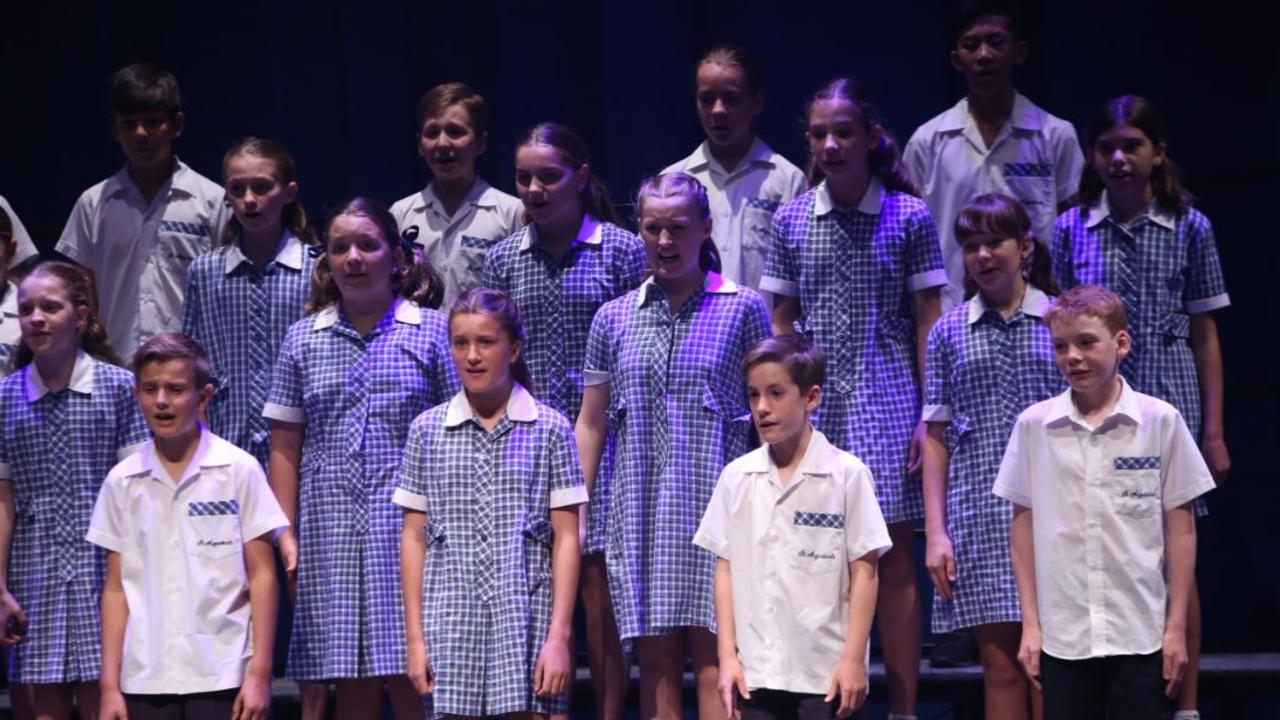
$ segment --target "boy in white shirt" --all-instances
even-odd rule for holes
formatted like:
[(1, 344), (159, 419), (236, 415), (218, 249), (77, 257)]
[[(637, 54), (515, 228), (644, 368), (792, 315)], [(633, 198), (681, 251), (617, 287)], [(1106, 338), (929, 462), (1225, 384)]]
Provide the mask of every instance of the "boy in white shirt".
[(1189, 502), (1215, 485), (1184, 420), (1170, 404), (1132, 390), (1117, 373), (1120, 361), (1131, 347), (1122, 298), (1108, 289), (1080, 285), (1056, 299), (1043, 318), (1051, 331), (1057, 364), (1071, 386), (1063, 395), (1030, 406), (1016, 421), (993, 491), (1015, 504), (1010, 543), (1024, 621), (1019, 659), (1033, 681), (1043, 686), (1046, 720), (1110, 718), (1166, 720), (1187, 663), (1185, 625), (1195, 559), (1195, 526)]
[(742, 364), (755, 427), (764, 445), (732, 462), (723, 470), (693, 543), (716, 554), (715, 599), (720, 663), (718, 683), (728, 715), (748, 719), (848, 717), (865, 702), (868, 686), (867, 670), (868, 636), (877, 598), (877, 559), (892, 546), (875, 496), (870, 472), (860, 460), (830, 444), (808, 419), (819, 403), (825, 375), (825, 356), (801, 335), (770, 337), (747, 352)]
[(206, 430), (198, 419), (213, 392), (211, 363), (201, 346), (185, 335), (166, 333), (151, 338), (139, 348), (133, 365), (137, 380), (135, 392), (154, 439), (110, 471), (99, 494), (86, 539), (107, 549), (107, 571), (102, 596), (101, 720), (158, 720), (171, 717), (260, 720), (269, 716), (271, 667), (277, 608), (277, 588), (272, 542), (274, 534), (288, 524), (255, 458)]

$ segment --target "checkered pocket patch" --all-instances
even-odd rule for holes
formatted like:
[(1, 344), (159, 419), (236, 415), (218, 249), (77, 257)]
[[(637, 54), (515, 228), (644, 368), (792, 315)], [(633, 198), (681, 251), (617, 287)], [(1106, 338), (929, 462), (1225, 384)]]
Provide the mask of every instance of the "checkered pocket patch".
[(477, 249), (486, 250), (497, 241), (481, 237), (464, 235), (461, 239), (461, 243), (463, 247)]
[(798, 526), (819, 527), (835, 529), (843, 529), (845, 522), (844, 516), (839, 514), (826, 513), (796, 512), (794, 516), (794, 524)]
[(1114, 460), (1114, 470), (1137, 470), (1160, 469), (1161, 465), (1159, 456), (1132, 456), (1130, 457), (1116, 457)]
[(1004, 166), (1004, 177), (1051, 177), (1053, 173), (1052, 165), (1047, 163), (1006, 163)]
[(238, 515), (238, 501), (233, 499), (219, 501), (193, 501), (188, 504), (188, 515), (193, 517), (198, 516), (215, 516)]
[(757, 209), (764, 210), (770, 213), (776, 212), (780, 205), (779, 201), (771, 200), (766, 198), (752, 197), (747, 199), (747, 203), (748, 207)]

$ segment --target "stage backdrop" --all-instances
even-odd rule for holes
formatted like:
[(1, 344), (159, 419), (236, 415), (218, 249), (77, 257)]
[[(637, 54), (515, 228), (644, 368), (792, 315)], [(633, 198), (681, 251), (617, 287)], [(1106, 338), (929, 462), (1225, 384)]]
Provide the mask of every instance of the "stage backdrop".
[[(915, 127), (959, 99), (964, 84), (948, 63), (946, 8), (942, 2), (774, 2), (430, 3), (383, 0), (286, 2), (243, 0), (223, 3), (109, 2), (11, 4), (5, 14), (0, 60), (5, 105), (0, 111), (0, 187), (45, 251), (51, 249), (79, 192), (117, 169), (123, 158), (108, 136), (103, 101), (105, 79), (119, 66), (144, 59), (170, 68), (181, 82), (188, 122), (176, 151), (200, 172), (218, 179), (222, 152), (239, 136), (255, 134), (281, 140), (299, 160), (303, 200), (314, 214), (357, 192), (392, 201), (420, 188), (427, 178), (415, 151), (414, 107), (422, 92), (441, 81), (464, 80), (490, 99), (495, 118), (481, 173), (500, 188), (513, 193), (511, 157), (519, 135), (541, 119), (561, 121), (579, 130), (595, 153), (593, 167), (623, 202), (643, 177), (688, 154), (700, 140), (691, 91), (692, 64), (712, 43), (737, 42), (752, 47), (765, 68), (767, 105), (757, 124), (760, 135), (799, 164), (805, 160), (799, 125), (805, 100), (823, 81), (841, 73), (861, 77), (877, 92), (890, 130), (904, 141)], [(1212, 516), (1203, 524), (1199, 571), (1206, 613), (1206, 646), (1215, 650), (1280, 648), (1276, 559), (1280, 554), (1280, 459), (1280, 364), (1275, 357), (1279, 244), (1275, 206), (1280, 193), (1279, 53), (1269, 25), (1237, 2), (1185, 3), (1084, 0), (1071, 3), (1029, 2), (1025, 20), (1033, 54), (1019, 74), (1019, 88), (1048, 110), (1081, 125), (1104, 99), (1123, 92), (1144, 93), (1166, 111), (1174, 131), (1171, 149), (1215, 227), (1234, 306), (1219, 314), (1227, 373), (1227, 430), (1234, 466), (1230, 482), (1211, 497)]]

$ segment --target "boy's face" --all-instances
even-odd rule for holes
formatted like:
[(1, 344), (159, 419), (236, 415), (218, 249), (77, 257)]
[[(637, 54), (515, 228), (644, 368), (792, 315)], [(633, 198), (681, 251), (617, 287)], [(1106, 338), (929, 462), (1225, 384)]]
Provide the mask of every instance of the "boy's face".
[(148, 113), (112, 116), (110, 124), (112, 137), (121, 147), (131, 167), (149, 169), (166, 166), (171, 162), (171, 143), (181, 135), (184, 124), (184, 116), (180, 111), (171, 118), (165, 113), (157, 111)]
[(1029, 47), (1025, 41), (1017, 40), (1010, 30), (1008, 18), (1000, 15), (991, 15), (980, 18), (963, 31), (950, 55), (952, 65), (965, 76), (971, 93), (986, 94), (1004, 91), (1012, 87), (1013, 70), (1026, 59)]
[(1060, 371), (1076, 393), (1092, 393), (1106, 389), (1114, 381), (1120, 360), (1128, 354), (1131, 344), (1131, 339), (1128, 333), (1122, 330), (1113, 334), (1099, 317), (1082, 314), (1074, 318), (1057, 320), (1050, 327), (1056, 361)]
[(701, 124), (710, 144), (716, 148), (744, 149), (751, 143), (753, 133), (752, 126), (754, 118), (763, 110), (763, 97), (758, 94), (753, 95), (748, 87), (745, 74), (741, 68), (735, 65), (725, 65), (713, 62), (705, 62), (698, 67), (696, 75), (696, 109)]
[(798, 437), (808, 425), (811, 413), (817, 408), (822, 390), (816, 385), (802, 392), (783, 364), (776, 362), (765, 362), (753, 366), (746, 376), (748, 401), (756, 428), (761, 440), (766, 443), (774, 444)]
[(436, 181), (451, 181), (470, 178), (474, 175), (477, 158), (487, 149), (487, 134), (477, 134), (473, 127), (470, 115), (464, 106), (456, 104), (447, 107), (442, 113), (426, 118), (420, 131), (418, 141), (418, 152), (429, 168)]
[(187, 436), (197, 432), (201, 410), (213, 393), (213, 385), (197, 388), (194, 380), (195, 374), (193, 362), (183, 359), (173, 359), (168, 361), (147, 363), (140, 369), (135, 388), (135, 395), (150, 429), (157, 439), (167, 440)]

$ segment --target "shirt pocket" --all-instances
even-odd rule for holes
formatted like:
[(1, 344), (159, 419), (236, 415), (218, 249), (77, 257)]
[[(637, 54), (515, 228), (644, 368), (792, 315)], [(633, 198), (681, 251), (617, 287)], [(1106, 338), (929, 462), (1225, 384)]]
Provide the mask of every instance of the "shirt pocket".
[(209, 560), (220, 560), (240, 553), (242, 545), (240, 522), (238, 511), (238, 503), (234, 498), (224, 500), (200, 501), (190, 501), (187, 507), (186, 540), (189, 554)]
[[(1056, 217), (1056, 207), (1053, 168), (1050, 163), (1025, 163), (1006, 163), (1003, 168), (1003, 175), (1011, 194), (1019, 201), (1030, 217), (1033, 231), (1037, 228), (1044, 227)], [(1043, 242), (1048, 242), (1050, 238), (1037, 238)]]
[(194, 259), (210, 249), (209, 228), (204, 223), (164, 220), (157, 235), (157, 243), (154, 253), (159, 263), (184, 274)]
[(466, 269), (467, 274), (477, 279), (482, 276), (486, 255), (489, 250), (498, 240), (469, 235), (463, 235), (460, 239), (459, 248), (462, 264)]
[(804, 574), (823, 576), (838, 572), (842, 567), (844, 532), (846, 519), (843, 513), (796, 511), (793, 517), (793, 535), (794, 545), (791, 550), (791, 562), (794, 569)]
[(1149, 518), (1161, 510), (1160, 475), (1161, 464), (1159, 456), (1119, 456), (1113, 460), (1113, 475), (1116, 513), (1132, 519), (1140, 519)]
[(746, 206), (743, 211), (742, 232), (742, 242), (743, 252), (757, 255), (762, 257), (766, 254), (771, 241), (771, 229), (773, 216), (780, 205), (778, 201), (760, 197), (752, 197), (747, 199)]

